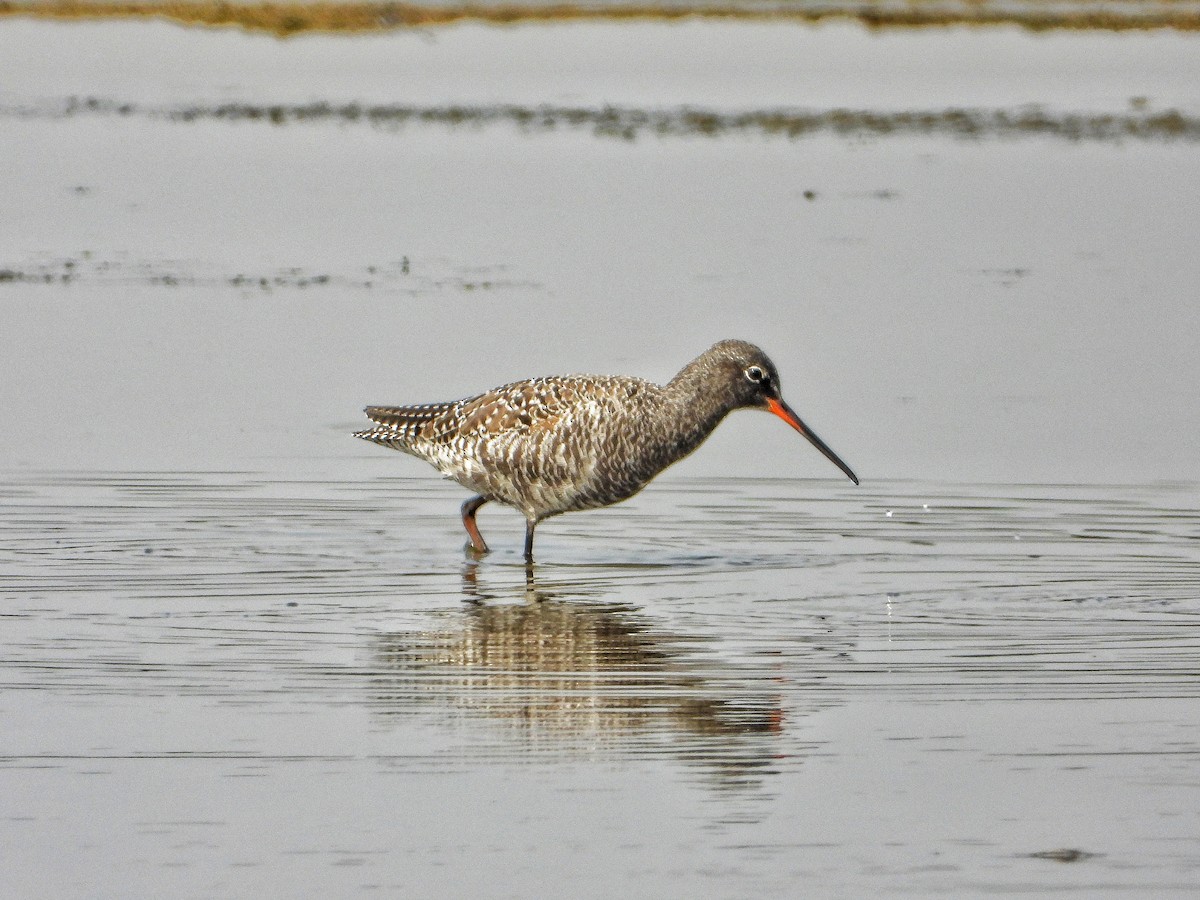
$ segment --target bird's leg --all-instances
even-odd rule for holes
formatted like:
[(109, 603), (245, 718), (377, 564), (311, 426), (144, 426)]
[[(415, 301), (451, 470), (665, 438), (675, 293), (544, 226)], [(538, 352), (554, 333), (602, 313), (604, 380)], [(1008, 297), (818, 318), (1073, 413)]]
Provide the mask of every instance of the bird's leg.
[(462, 504), (461, 511), (463, 523), (469, 536), (471, 549), (478, 553), (488, 553), (489, 549), (476, 524), (475, 517), (478, 509), (489, 500), (481, 495), (470, 499)]
[(525, 547), (524, 554), (526, 562), (532, 562), (533, 558), (533, 544), (534, 532), (537, 522), (535, 519), (527, 519), (526, 528)]

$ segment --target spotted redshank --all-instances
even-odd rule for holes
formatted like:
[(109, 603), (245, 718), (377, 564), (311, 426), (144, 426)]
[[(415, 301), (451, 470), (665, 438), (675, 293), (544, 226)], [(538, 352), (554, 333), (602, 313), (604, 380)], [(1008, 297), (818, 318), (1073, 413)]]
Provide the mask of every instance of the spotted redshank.
[(732, 410), (758, 407), (777, 415), (805, 437), (857, 485), (857, 476), (782, 400), (776, 367), (760, 348), (744, 341), (723, 340), (690, 362), (665, 387), (635, 377), (574, 375), (531, 379), (502, 386), (473, 397), (445, 403), (394, 407), (370, 406), (364, 410), (375, 426), (354, 436), (419, 457), (477, 495), (464, 503), (460, 512), (474, 552), (489, 551), (475, 521), (477, 510), (491, 500), (519, 509), (526, 519), (525, 558), (532, 561), (534, 530), (541, 520), (558, 514), (610, 505), (632, 497), (662, 470), (694, 451)]

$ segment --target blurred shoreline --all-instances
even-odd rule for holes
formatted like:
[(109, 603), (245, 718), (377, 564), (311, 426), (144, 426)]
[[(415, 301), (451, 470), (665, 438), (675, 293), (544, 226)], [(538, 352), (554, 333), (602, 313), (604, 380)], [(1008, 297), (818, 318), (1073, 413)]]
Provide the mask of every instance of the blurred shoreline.
[[(877, 138), (913, 136), (935, 136), (974, 140), (997, 138), (1042, 137), (1073, 141), (1200, 141), (1200, 117), (1174, 110), (1147, 109), (1144, 98), (1133, 98), (1128, 111), (1087, 113), (1055, 111), (1032, 105), (1011, 109), (952, 108), (917, 110), (869, 110), (844, 108), (816, 110), (774, 108), (731, 112), (695, 107), (656, 109), (606, 105), (599, 107), (509, 104), (378, 104), (314, 102), (298, 104), (237, 102), (156, 106), (98, 97), (72, 98), (39, 106), (0, 107), (0, 118), (67, 119), (81, 116), (135, 118), (182, 123), (206, 121), (266, 123), (275, 126), (332, 123), (343, 127), (356, 125), (395, 130), (410, 125), (478, 128), (493, 125), (511, 125), (525, 134), (563, 130), (586, 130), (597, 136), (633, 141), (641, 137), (719, 137), (737, 134), (798, 139), (820, 134)], [(32, 281), (71, 280), (39, 272)], [(10, 272), (0, 269), (0, 281), (15, 280)], [(58, 274), (75, 277), (81, 270)]]

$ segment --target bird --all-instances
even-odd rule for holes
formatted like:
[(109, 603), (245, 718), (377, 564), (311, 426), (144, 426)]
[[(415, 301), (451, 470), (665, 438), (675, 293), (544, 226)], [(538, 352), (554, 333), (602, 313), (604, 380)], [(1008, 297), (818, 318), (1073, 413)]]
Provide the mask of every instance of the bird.
[(524, 557), (531, 564), (535, 529), (542, 520), (559, 514), (609, 506), (634, 496), (664, 469), (695, 451), (731, 411), (744, 408), (768, 410), (800, 433), (857, 485), (860, 479), (783, 401), (776, 366), (758, 346), (741, 340), (722, 340), (688, 363), (665, 386), (631, 376), (575, 375), (536, 378), (510, 383), (464, 399), (420, 405), (366, 407), (364, 411), (373, 424), (353, 436), (421, 458), (476, 495), (462, 503), (461, 515), (469, 540), (466, 550), (482, 555), (490, 551), (475, 521), (479, 509), (488, 502), (503, 503), (523, 513), (526, 523)]

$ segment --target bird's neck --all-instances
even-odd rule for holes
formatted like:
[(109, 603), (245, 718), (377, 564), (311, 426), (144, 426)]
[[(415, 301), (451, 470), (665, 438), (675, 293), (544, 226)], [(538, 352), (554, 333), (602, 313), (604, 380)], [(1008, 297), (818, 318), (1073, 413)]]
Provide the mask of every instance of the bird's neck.
[(676, 457), (681, 458), (696, 449), (711, 433), (730, 411), (727, 400), (712, 389), (711, 380), (697, 359), (686, 366), (664, 388), (664, 396), (667, 402)]

